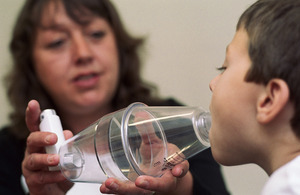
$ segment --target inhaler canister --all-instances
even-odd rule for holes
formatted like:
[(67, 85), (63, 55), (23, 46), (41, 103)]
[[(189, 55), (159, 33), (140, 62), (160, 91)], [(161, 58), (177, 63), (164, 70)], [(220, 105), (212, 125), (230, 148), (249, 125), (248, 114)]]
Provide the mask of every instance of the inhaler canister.
[[(59, 116), (57, 116), (55, 110), (51, 109), (46, 109), (41, 113), (40, 118), (41, 123), (40, 124), (40, 130), (44, 132), (51, 132), (56, 134), (58, 139), (55, 145), (49, 146), (46, 147), (46, 152), (49, 154), (58, 154), (59, 149), (62, 144), (64, 143), (65, 139), (63, 134), (63, 130)], [(57, 167), (49, 167), (49, 170), (53, 171), (55, 170), (59, 170), (59, 168)]]

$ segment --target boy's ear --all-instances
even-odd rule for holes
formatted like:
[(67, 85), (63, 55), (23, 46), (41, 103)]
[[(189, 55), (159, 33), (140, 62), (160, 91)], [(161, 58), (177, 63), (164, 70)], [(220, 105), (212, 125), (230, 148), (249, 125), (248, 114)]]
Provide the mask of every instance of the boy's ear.
[(265, 90), (261, 96), (259, 97), (257, 107), (257, 118), (258, 122), (264, 124), (268, 123), (274, 119), (283, 109), (288, 102), (289, 100), (289, 89), (287, 83), (281, 79), (271, 79), (265, 87)]

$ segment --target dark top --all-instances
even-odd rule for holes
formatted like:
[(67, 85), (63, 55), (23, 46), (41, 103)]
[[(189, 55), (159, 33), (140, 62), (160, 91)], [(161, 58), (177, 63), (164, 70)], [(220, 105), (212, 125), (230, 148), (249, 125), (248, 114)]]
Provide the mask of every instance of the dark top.
[[(20, 180), (22, 175), (21, 166), (22, 160), (23, 160), (26, 143), (26, 140), (19, 140), (14, 137), (9, 131), (9, 127), (4, 127), (0, 132), (0, 152), (1, 156), (0, 165), (0, 194), (19, 195), (24, 195)], [(188, 160), (190, 164), (190, 171), (194, 177), (193, 191), (195, 195), (225, 195), (229, 194), (225, 186), (223, 178), (221, 172), (220, 167), (214, 160), (211, 153), (211, 149), (208, 149), (195, 156)], [(168, 106), (176, 106), (181, 105), (173, 100), (169, 100), (159, 105)]]

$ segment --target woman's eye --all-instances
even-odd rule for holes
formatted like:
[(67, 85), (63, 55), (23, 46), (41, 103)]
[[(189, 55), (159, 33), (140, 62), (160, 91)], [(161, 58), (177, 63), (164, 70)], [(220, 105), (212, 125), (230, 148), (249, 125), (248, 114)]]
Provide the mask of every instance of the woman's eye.
[(59, 39), (61, 40), (57, 40), (53, 41), (46, 45), (46, 48), (51, 49), (59, 48), (59, 47), (63, 45), (64, 41), (65, 40)]
[(99, 39), (100, 39), (105, 36), (105, 32), (103, 31), (96, 31), (91, 33), (92, 38)]

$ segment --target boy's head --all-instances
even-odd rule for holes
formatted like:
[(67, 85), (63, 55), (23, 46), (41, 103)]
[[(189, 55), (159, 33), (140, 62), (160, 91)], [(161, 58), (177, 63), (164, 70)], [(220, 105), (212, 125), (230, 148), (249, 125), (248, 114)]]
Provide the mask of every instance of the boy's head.
[(237, 25), (237, 30), (241, 28), (246, 29), (249, 39), (249, 54), (252, 64), (250, 69), (246, 77), (246, 81), (253, 81), (257, 83), (267, 84), (272, 78), (279, 78), (285, 81), (288, 85), (290, 92), (290, 100), (294, 103), (295, 109), (295, 113), (291, 123), (298, 137), (300, 137), (300, 0), (259, 0), (245, 11), (242, 15)]
[(237, 25), (237, 31), (232, 41), (227, 48), (225, 61), (221, 69), (222, 73), (212, 80), (210, 87), (213, 92), (212, 100), (210, 107), (213, 121), (210, 136), (213, 154), (217, 161), (226, 165), (233, 165), (249, 163), (258, 163), (264, 154), (262, 149), (267, 147), (266, 139), (271, 138), (273, 132), (263, 130), (291, 128), (300, 139), (300, 0), (259, 0), (246, 10), (242, 15)]

